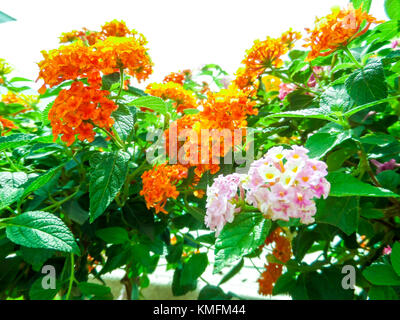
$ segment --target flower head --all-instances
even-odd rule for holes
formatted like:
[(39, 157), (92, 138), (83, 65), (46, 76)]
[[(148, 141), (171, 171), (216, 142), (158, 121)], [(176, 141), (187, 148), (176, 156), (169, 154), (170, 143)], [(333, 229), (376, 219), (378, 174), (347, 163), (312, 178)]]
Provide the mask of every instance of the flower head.
[(234, 220), (234, 214), (240, 211), (233, 202), (239, 200), (238, 190), (240, 192), (243, 176), (239, 174), (231, 174), (226, 176), (220, 175), (216, 178), (211, 186), (207, 190), (207, 202), (206, 207), (207, 209), (205, 219), (205, 223), (211, 230), (216, 231), (216, 236), (218, 236), (225, 224)]
[(157, 213), (161, 212), (168, 213), (164, 208), (169, 197), (170, 198), (176, 199), (180, 192), (176, 188), (179, 181), (187, 177), (188, 169), (181, 165), (172, 165), (162, 164), (152, 168), (151, 170), (145, 171), (142, 175), (143, 188), (140, 192), (140, 195), (144, 196), (147, 208), (155, 208), (156, 212)]
[[(383, 21), (377, 21), (374, 17), (363, 11), (362, 7), (355, 9), (351, 3), (347, 9), (340, 9), (334, 8), (330, 14), (322, 18), (316, 18), (315, 26), (314, 30), (306, 29), (309, 34), (309, 38), (305, 39), (307, 42), (303, 47), (310, 47), (311, 50), (307, 58), (308, 61), (312, 60), (320, 56), (326, 56), (333, 52), (342, 46), (349, 44), (354, 39), (365, 33), (369, 28), (372, 23), (380, 23)], [(366, 21), (366, 25), (363, 30), (359, 30), (363, 21)]]
[(86, 139), (91, 143), (94, 139), (95, 133), (93, 130), (93, 124), (104, 129), (108, 129), (113, 125), (114, 121), (111, 117), (111, 113), (117, 109), (117, 105), (112, 101), (106, 98), (109, 92), (88, 86), (85, 86), (81, 81), (77, 81), (72, 84), (70, 89), (65, 89), (60, 92), (49, 112), (48, 116), (52, 126), (55, 140), (60, 133), (62, 135), (61, 139), (71, 145), (75, 140), (75, 134), (78, 134), (78, 139), (82, 141)]
[(164, 100), (172, 100), (174, 101), (173, 105), (176, 110), (181, 113), (186, 109), (197, 109), (197, 103), (195, 94), (191, 91), (184, 89), (182, 85), (171, 81), (166, 83), (152, 83), (147, 86), (146, 91), (150, 95), (162, 98)]

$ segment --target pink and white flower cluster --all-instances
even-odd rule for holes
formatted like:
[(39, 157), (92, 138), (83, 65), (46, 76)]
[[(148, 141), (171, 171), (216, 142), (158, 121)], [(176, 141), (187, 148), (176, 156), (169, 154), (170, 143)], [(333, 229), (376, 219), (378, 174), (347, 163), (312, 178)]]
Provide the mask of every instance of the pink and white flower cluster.
[(330, 190), (330, 183), (324, 178), (327, 174), (327, 165), (321, 161), (307, 157), (308, 149), (298, 146), (293, 146), (291, 150), (280, 147), (271, 148), (262, 158), (253, 162), (247, 175), (232, 174), (224, 177), (221, 174), (207, 190), (207, 211), (205, 221), (206, 225), (219, 234), (225, 224), (233, 221), (234, 214), (241, 211), (239, 203), (244, 202), (259, 209), (266, 217), (275, 220), (283, 220), (287, 221), (291, 218), (300, 218), (301, 223), (308, 224), (314, 222), (314, 216), (316, 212), (315, 198), (327, 197)]

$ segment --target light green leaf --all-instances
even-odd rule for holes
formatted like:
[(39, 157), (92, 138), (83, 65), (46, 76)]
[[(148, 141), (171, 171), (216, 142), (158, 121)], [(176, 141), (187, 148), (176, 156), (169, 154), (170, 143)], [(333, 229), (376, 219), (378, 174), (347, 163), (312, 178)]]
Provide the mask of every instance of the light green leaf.
[(328, 174), (327, 179), (331, 185), (331, 189), (329, 195), (332, 196), (342, 197), (347, 196), (357, 196), (380, 197), (398, 197), (400, 196), (388, 190), (381, 188), (379, 188), (363, 182), (348, 174), (341, 172), (332, 172)]
[(128, 104), (129, 106), (144, 107), (148, 108), (152, 110), (161, 114), (166, 114), (167, 110), (166, 104), (165, 103), (161, 98), (152, 96), (144, 96), (137, 99), (136, 99)]
[(385, 11), (388, 17), (393, 20), (400, 20), (400, 0), (385, 0)]
[(351, 137), (350, 131), (346, 131), (341, 133), (329, 133), (323, 132), (312, 135), (307, 141), (305, 147), (310, 151), (308, 155), (310, 158), (314, 158), (318, 159), (322, 157), (336, 146), (343, 142)]
[(6, 225), (6, 233), (8, 238), (15, 243), (24, 246), (31, 248), (42, 248), (74, 253), (79, 254), (79, 249), (71, 232), (61, 219), (50, 213), (42, 211), (33, 211), (29, 212), (26, 212), (2, 223)]
[(90, 221), (92, 222), (102, 214), (113, 200), (121, 188), (125, 181), (128, 169), (128, 164), (130, 157), (128, 153), (121, 151), (113, 153), (103, 153), (100, 161), (96, 162), (96, 166), (91, 168), (91, 172), (89, 188), (90, 202)]

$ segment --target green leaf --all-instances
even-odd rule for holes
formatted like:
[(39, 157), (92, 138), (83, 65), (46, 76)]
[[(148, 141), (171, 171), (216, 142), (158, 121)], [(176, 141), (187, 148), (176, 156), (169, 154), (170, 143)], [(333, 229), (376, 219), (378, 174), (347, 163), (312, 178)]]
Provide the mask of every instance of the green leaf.
[(357, 230), (360, 212), (359, 207), (359, 197), (348, 197), (344, 198), (334, 197), (329, 196), (326, 200), (321, 199), (317, 201), (317, 212), (315, 218), (318, 223), (326, 223), (330, 224), (339, 228), (348, 235), (350, 235)]
[(371, 59), (362, 69), (358, 69), (353, 72), (348, 78), (345, 83), (347, 91), (351, 97), (356, 103), (358, 105), (369, 103), (378, 100), (383, 99), (387, 97), (387, 86), (385, 80), (384, 71), (382, 63), (379, 59)]
[(59, 169), (63, 167), (66, 164), (63, 164), (51, 169), (45, 173), (39, 176), (35, 179), (28, 183), (25, 187), (26, 187), (22, 196), (23, 199), (26, 196), (30, 193), (42, 187), (46, 184), (52, 179)]
[(373, 0), (351, 0), (355, 9), (357, 9), (361, 7), (362, 6), (363, 11), (364, 11), (368, 13), (370, 9), (372, 1)]
[(233, 297), (230, 293), (226, 294), (220, 287), (209, 285), (205, 285), (199, 293), (198, 300), (229, 300)]
[(39, 271), (40, 269), (47, 260), (53, 256), (55, 252), (54, 250), (38, 248), (30, 248), (23, 246), (21, 246), (20, 252), (23, 259), (28, 263), (32, 265), (34, 271)]
[(42, 283), (43, 277), (39, 277), (31, 286), (29, 290), (29, 298), (32, 300), (53, 300), (57, 294), (60, 289), (60, 284), (57, 280), (56, 282), (56, 287), (55, 289), (47, 288), (49, 289), (44, 289), (42, 285)]
[(185, 109), (183, 110), (184, 114), (188, 114), (191, 115), (199, 113), (200, 111), (199, 109), (189, 108), (187, 109)]
[(206, 269), (208, 265), (208, 261), (207, 254), (205, 253), (198, 253), (200, 254), (195, 254), (191, 256), (187, 263), (185, 263), (183, 267), (182, 272), (180, 279), (180, 284), (183, 286), (189, 285), (198, 279), (203, 273)]
[(100, 238), (106, 242), (106, 243), (117, 244), (121, 244), (129, 240), (128, 232), (124, 229), (120, 227), (110, 227), (108, 228), (100, 229), (96, 231), (96, 236)]
[(90, 222), (92, 222), (102, 214), (113, 200), (121, 188), (125, 181), (128, 169), (128, 165), (130, 157), (128, 153), (121, 151), (111, 153), (105, 153), (101, 155), (101, 160), (96, 161), (96, 166), (91, 168), (91, 172), (89, 188), (90, 202)]
[(400, 20), (400, 0), (385, 0), (385, 5), (384, 3), (385, 9), (385, 11), (388, 17), (393, 20)]
[(31, 248), (39, 248), (52, 249), (65, 252), (71, 252), (79, 254), (79, 249), (71, 232), (61, 219), (50, 213), (42, 211), (32, 211), (30, 212), (26, 212), (3, 222), (6, 226), (6, 233), (8, 238), (15, 243), (24, 246)]
[(232, 223), (226, 224), (218, 238), (215, 244), (215, 258), (214, 273), (218, 272), (228, 264), (238, 260), (258, 247), (263, 244), (268, 234), (271, 227), (271, 220), (265, 219), (261, 213), (242, 212), (238, 214)]
[(308, 155), (310, 158), (314, 158), (318, 159), (323, 157), (327, 153), (335, 147), (347, 139), (351, 138), (351, 134), (348, 130), (340, 133), (328, 133), (324, 132), (316, 133), (309, 138), (308, 139), (305, 146), (310, 151)]
[(118, 109), (111, 114), (115, 121), (114, 126), (114, 127), (118, 134), (122, 139), (124, 141), (130, 142), (129, 141), (130, 137), (132, 133), (134, 126), (134, 116), (130, 110), (130, 109), (123, 105), (119, 105)]
[(329, 117), (330, 112), (324, 109), (316, 108), (312, 108), (308, 109), (294, 111), (291, 111), (279, 113), (275, 113), (267, 116), (267, 118), (285, 117), (294, 118), (308, 118), (326, 120), (331, 120), (330, 115)]
[(398, 300), (398, 295), (397, 295), (395, 290), (391, 287), (385, 286), (372, 286), (369, 290), (368, 292), (368, 296), (370, 300)]
[(341, 172), (332, 172), (328, 174), (327, 179), (331, 185), (331, 189), (329, 195), (338, 197), (353, 196), (381, 197), (398, 197), (400, 196), (390, 191), (383, 188), (376, 187), (369, 184), (363, 182), (348, 174)]
[(348, 110), (354, 103), (352, 99), (347, 92), (345, 87), (342, 85), (336, 85), (325, 90), (321, 96), (320, 101), (320, 107), (327, 110), (336, 111), (340, 111), (344, 112)]
[(362, 273), (366, 279), (370, 282), (375, 285), (390, 286), (400, 286), (400, 277), (397, 275), (392, 266), (385, 264), (373, 264), (365, 269)]
[(0, 152), (9, 148), (13, 149), (30, 143), (36, 136), (31, 134), (27, 134), (17, 133), (19, 134), (15, 134), (3, 137), (0, 137)]
[(16, 21), (16, 19), (0, 11), (0, 23), (3, 23), (11, 21)]
[(288, 294), (296, 285), (295, 273), (290, 271), (288, 271), (280, 276), (275, 284), (273, 288), (273, 295), (286, 294)]
[(16, 201), (21, 197), (24, 192), (24, 184), (28, 182), (28, 177), (26, 173), (22, 172), (0, 172), (0, 210), (10, 205)]
[(244, 265), (244, 260), (243, 258), (222, 278), (218, 285), (220, 285), (226, 282), (236, 275), (241, 270)]
[(91, 299), (110, 300), (114, 299), (113, 298), (110, 288), (106, 286), (94, 283), (84, 282), (80, 282), (78, 285), (79, 289), (81, 290), (82, 294), (86, 296), (91, 297)]
[(400, 184), (400, 174), (399, 174), (394, 171), (390, 170), (386, 170), (381, 172), (376, 176), (376, 177), (379, 183), (385, 188), (392, 191), (395, 191), (396, 189)]
[(175, 270), (173, 277), (172, 286), (172, 292), (174, 296), (180, 296), (185, 294), (196, 289), (197, 285), (197, 280), (194, 281), (188, 285), (183, 286), (181, 285), (181, 281), (182, 267), (178, 266)]
[(110, 74), (102, 76), (102, 90), (107, 90), (109, 91), (112, 85), (120, 82), (120, 72), (115, 72)]
[(129, 106), (144, 107), (148, 108), (152, 110), (161, 114), (166, 114), (167, 112), (167, 108), (165, 103), (162, 99), (158, 97), (148, 96), (144, 96), (137, 99), (136, 99), (128, 104)]
[(396, 275), (400, 276), (400, 244), (399, 242), (395, 242), (393, 245), (392, 250), (390, 256), (391, 261), (394, 271), (398, 274)]

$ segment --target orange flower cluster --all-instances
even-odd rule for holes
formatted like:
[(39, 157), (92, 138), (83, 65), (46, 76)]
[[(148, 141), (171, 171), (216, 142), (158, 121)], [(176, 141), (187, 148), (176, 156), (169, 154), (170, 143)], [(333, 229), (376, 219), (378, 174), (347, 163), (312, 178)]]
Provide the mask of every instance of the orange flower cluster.
[(97, 42), (94, 46), (96, 50), (95, 53), (99, 58), (101, 71), (105, 74), (113, 73), (118, 69), (127, 69), (127, 74), (128, 74), (136, 78), (139, 82), (148, 78), (152, 72), (152, 67), (153, 65), (145, 47), (143, 46), (144, 42), (140, 39), (119, 37), (108, 37), (106, 40)]
[[(282, 230), (278, 227), (268, 236), (265, 242), (265, 246), (274, 243), (276, 244), (273, 250), (273, 256), (277, 259), (283, 263), (289, 261), (292, 254), (291, 249), (291, 245), (290, 240), (281, 234)], [(279, 263), (268, 263), (265, 267), (266, 269), (258, 280), (259, 284), (259, 293), (265, 295), (272, 295), (274, 285), (282, 273), (283, 265)]]
[[(113, 125), (111, 114), (117, 107), (114, 103), (106, 98), (109, 92), (100, 90), (102, 83), (102, 75), (118, 72), (125, 72), (140, 81), (147, 79), (152, 72), (152, 63), (145, 46), (147, 42), (145, 38), (134, 30), (129, 31), (124, 22), (114, 21), (104, 24), (101, 32), (95, 33), (95, 40), (89, 41), (80, 39), (68, 45), (64, 45), (48, 52), (43, 51), (44, 60), (38, 63), (40, 70), (38, 79), (43, 79), (45, 83), (39, 91), (42, 95), (46, 90), (46, 86), (52, 87), (58, 85), (67, 80), (77, 80), (86, 78), (90, 86), (85, 88), (82, 84), (74, 82), (70, 90), (62, 90), (55, 102), (50, 112), (54, 135), (63, 134), (62, 140), (69, 145), (74, 142), (74, 135), (78, 133), (78, 139), (92, 141), (94, 140), (93, 124), (107, 130)], [(66, 34), (64, 40), (70, 41), (78, 34), (74, 30), (73, 34)]]
[(188, 73), (182, 72), (174, 73), (176, 72), (172, 72), (166, 76), (163, 80), (163, 84), (164, 82), (165, 84), (169, 82), (177, 83), (178, 84), (183, 85), (186, 77), (186, 74)]
[(186, 109), (193, 109), (197, 108), (197, 103), (195, 94), (189, 90), (185, 90), (182, 85), (171, 81), (166, 83), (152, 83), (147, 86), (146, 91), (150, 95), (162, 98), (164, 100), (171, 100), (175, 101), (173, 106), (178, 112), (182, 113)]
[(17, 126), (10, 120), (4, 118), (0, 116), (0, 131), (1, 135), (4, 135), (4, 133), (8, 132), (13, 129), (17, 129)]
[[(253, 108), (256, 103), (250, 100), (246, 93), (233, 86), (215, 93), (209, 92), (207, 99), (202, 104), (203, 111), (195, 115), (186, 115), (171, 124), (169, 129), (165, 131), (166, 143), (166, 150), (170, 158), (175, 160), (184, 165), (190, 167), (196, 167), (195, 172), (199, 177), (204, 172), (208, 170), (213, 174), (219, 171), (219, 163), (220, 157), (224, 157), (229, 150), (242, 142), (242, 138), (245, 134), (246, 120), (249, 115), (256, 115), (258, 110)], [(242, 137), (232, 133), (236, 129), (242, 129)], [(202, 129), (208, 130), (209, 136), (202, 136)], [(207, 159), (203, 155), (208, 155)]]
[(60, 92), (49, 112), (48, 117), (51, 122), (53, 130), (54, 140), (56, 140), (59, 134), (63, 134), (61, 138), (69, 147), (75, 140), (75, 134), (78, 134), (78, 139), (82, 141), (86, 139), (91, 143), (94, 139), (95, 134), (93, 130), (93, 124), (102, 128), (108, 129), (113, 125), (114, 121), (111, 117), (111, 113), (117, 109), (117, 105), (106, 97), (110, 92), (89, 86), (85, 86), (81, 81), (77, 81), (72, 84), (70, 89), (65, 89)]
[(187, 177), (188, 169), (181, 165), (168, 165), (165, 163), (154, 167), (150, 170), (146, 171), (142, 174), (143, 189), (140, 191), (140, 195), (144, 196), (148, 210), (155, 207), (156, 213), (162, 212), (167, 213), (164, 207), (168, 198), (172, 198), (176, 199), (180, 192), (175, 188), (179, 181)]
[(267, 68), (280, 67), (283, 65), (283, 60), (280, 58), (292, 48), (295, 41), (301, 39), (301, 34), (290, 30), (282, 34), (281, 38), (273, 38), (267, 37), (265, 41), (255, 40), (252, 48), (246, 51), (246, 55), (242, 63), (245, 67), (239, 68), (236, 74), (236, 78), (234, 81), (240, 89), (248, 89), (255, 81), (258, 77), (262, 75)]
[[(346, 10), (337, 8), (332, 9), (332, 13), (322, 18), (316, 18), (315, 27), (313, 30), (307, 29), (305, 30), (310, 34), (309, 38), (305, 39), (307, 42), (303, 47), (310, 47), (311, 50), (307, 57), (308, 62), (320, 56), (327, 56), (339, 48), (345, 46), (353, 40), (366, 32), (372, 23), (378, 24), (384, 21), (377, 21), (374, 17), (363, 11), (362, 7), (355, 9), (351, 3)], [(366, 21), (367, 23), (363, 30), (359, 30), (363, 21)]]
[[(89, 45), (93, 45), (100, 40), (104, 40), (108, 37), (127, 37), (134, 36), (138, 34), (136, 30), (129, 30), (124, 21), (113, 20), (113, 21), (105, 23), (101, 28), (100, 32), (95, 31), (91, 31), (85, 28), (79, 31), (75, 30), (66, 33), (62, 33), (61, 37), (59, 37), (60, 43), (64, 43), (73, 42), (77, 40), (81, 40), (85, 43)], [(144, 37), (141, 34), (140, 37)]]

